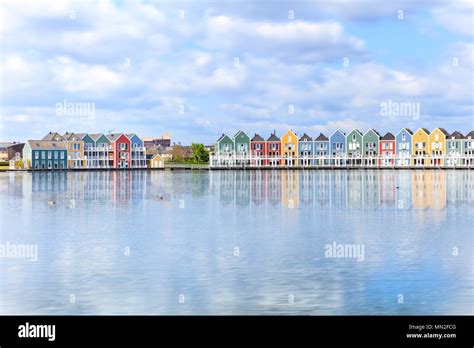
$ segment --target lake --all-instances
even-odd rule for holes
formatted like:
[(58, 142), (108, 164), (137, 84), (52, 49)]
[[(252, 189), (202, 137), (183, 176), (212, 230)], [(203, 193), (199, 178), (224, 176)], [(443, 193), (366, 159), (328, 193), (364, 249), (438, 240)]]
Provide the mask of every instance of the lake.
[(474, 293), (473, 256), (474, 196), (474, 172), (467, 170), (316, 170), (204, 171), (156, 171), (30, 172), (0, 173), (0, 314), (279, 314), (328, 315), (338, 314), (473, 314)]

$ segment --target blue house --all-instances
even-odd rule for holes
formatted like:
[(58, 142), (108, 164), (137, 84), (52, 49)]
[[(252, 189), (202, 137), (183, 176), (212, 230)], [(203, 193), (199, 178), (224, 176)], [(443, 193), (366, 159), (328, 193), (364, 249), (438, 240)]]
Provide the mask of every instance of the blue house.
[(131, 168), (146, 168), (147, 166), (146, 151), (143, 140), (135, 134), (131, 133), (133, 134), (127, 134), (127, 136), (130, 140), (131, 144)]
[(315, 155), (316, 159), (315, 160), (317, 165), (328, 165), (329, 163), (328, 159), (329, 153), (329, 138), (327, 137), (322, 133), (320, 133), (318, 137), (315, 140)]
[(397, 166), (410, 166), (410, 158), (412, 154), (412, 140), (413, 132), (407, 128), (403, 128), (396, 136), (396, 154), (397, 158), (396, 163)]
[(313, 146), (314, 148), (314, 146), (312, 138), (305, 133), (304, 133), (302, 137), (299, 139), (298, 144), (298, 149), (299, 165), (302, 166), (309, 166), (313, 165), (313, 159), (312, 159), (314, 152)]
[(332, 165), (339, 165), (344, 164), (345, 157), (346, 151), (345, 145), (346, 139), (345, 133), (338, 129), (329, 137), (329, 147), (331, 162)]

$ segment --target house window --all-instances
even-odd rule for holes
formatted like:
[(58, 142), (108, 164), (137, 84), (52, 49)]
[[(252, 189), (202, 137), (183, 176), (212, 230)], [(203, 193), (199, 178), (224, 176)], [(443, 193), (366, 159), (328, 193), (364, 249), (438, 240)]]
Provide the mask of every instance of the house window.
[(48, 151), (48, 159), (51, 159), (52, 157), (52, 152), (50, 151)]
[(65, 156), (64, 157), (64, 153), (62, 150), (60, 154), (60, 159), (63, 160)]
[(57, 160), (58, 158), (58, 154), (56, 150), (54, 153), (54, 159)]
[(38, 160), (39, 158), (39, 152), (37, 151), (35, 151), (35, 159)]
[(355, 141), (356, 140), (356, 136), (354, 133), (352, 136), (352, 141)]
[(402, 141), (406, 141), (406, 136), (403, 132), (402, 137)]
[(41, 151), (41, 159), (44, 159), (42, 160), (46, 159), (46, 151)]

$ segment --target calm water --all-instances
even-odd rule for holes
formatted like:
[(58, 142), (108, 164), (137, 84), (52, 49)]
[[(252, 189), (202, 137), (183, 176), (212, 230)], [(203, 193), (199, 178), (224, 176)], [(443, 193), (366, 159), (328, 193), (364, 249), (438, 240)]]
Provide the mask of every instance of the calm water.
[[(302, 171), (124, 172), (27, 173), (0, 173), (0, 244), (37, 246), (37, 259), (6, 257), (0, 258), (0, 314), (473, 314), (474, 288), (473, 263), (474, 171)], [(346, 257), (336, 258), (326, 257), (327, 245), (353, 244), (363, 249), (363, 258)]]

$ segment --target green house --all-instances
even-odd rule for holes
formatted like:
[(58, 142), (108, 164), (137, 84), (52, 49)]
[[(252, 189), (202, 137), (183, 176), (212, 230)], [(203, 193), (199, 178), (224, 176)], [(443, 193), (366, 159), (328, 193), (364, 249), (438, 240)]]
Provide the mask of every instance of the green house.
[(237, 157), (243, 157), (245, 158), (249, 156), (250, 152), (250, 138), (244, 131), (240, 130), (234, 135), (235, 153)]
[(446, 165), (451, 166), (457, 165), (461, 163), (463, 152), (463, 144), (465, 137), (463, 134), (458, 131), (456, 131), (446, 137)]
[(363, 156), (365, 159), (365, 165), (374, 165), (378, 162), (376, 158), (379, 154), (379, 146), (380, 136), (377, 131), (373, 129), (369, 129), (363, 136)]
[(351, 165), (360, 164), (361, 162), (362, 152), (363, 134), (358, 130), (354, 128), (346, 137), (346, 152), (348, 159), (348, 163)]
[(220, 138), (217, 141), (215, 145), (215, 151), (216, 155), (221, 156), (229, 157), (233, 156), (234, 152), (234, 143), (232, 139), (227, 135), (226, 134), (222, 134)]

